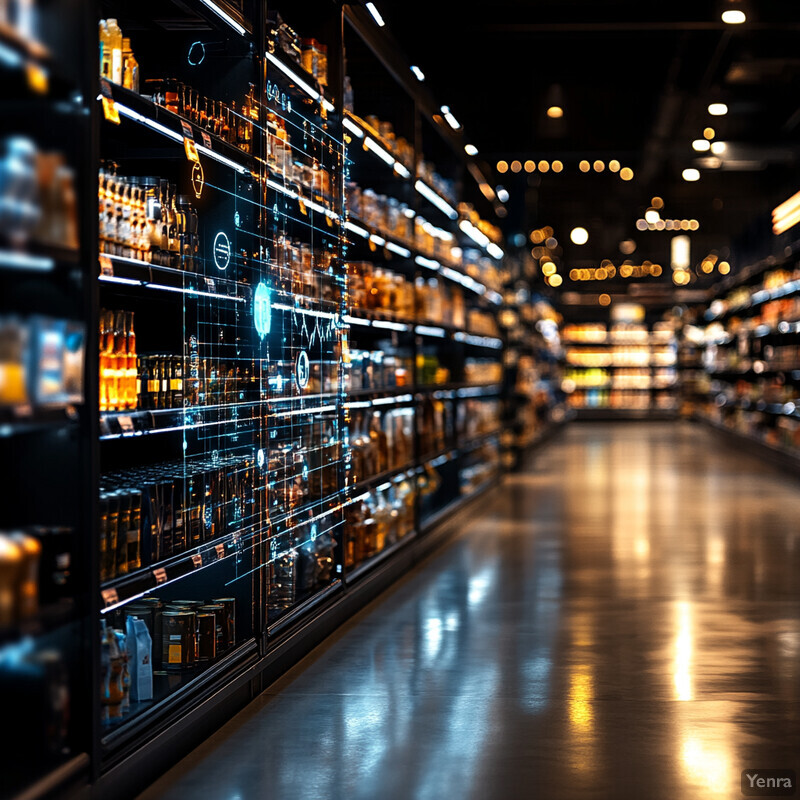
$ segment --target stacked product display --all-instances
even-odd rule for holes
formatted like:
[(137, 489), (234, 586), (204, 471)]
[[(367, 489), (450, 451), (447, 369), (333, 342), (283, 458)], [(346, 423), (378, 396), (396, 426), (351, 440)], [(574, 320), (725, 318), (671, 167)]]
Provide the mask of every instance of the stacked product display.
[[(501, 233), (462, 198), (465, 156), (401, 86), (377, 90), (374, 76), (391, 72), (362, 42), (363, 12), (312, 0), (286, 19), (260, 1), (123, 4), (109, 0), (82, 18), (55, 4), (11, 3), (0, 38), (19, 63), (3, 60), (3, 120), (0, 132), (0, 341), (0, 418), (7, 461), (19, 465), (0, 524), (2, 616), (0, 678), (8, 688), (27, 681), (8, 710), (26, 721), (12, 750), (24, 754), (7, 773), (12, 790), (34, 789), (36, 779), (83, 782), (143, 781), (154, 739), (203, 714), (210, 697), (218, 705), (282, 657), (280, 647), (310, 621), (323, 628), (340, 598), (367, 596), (367, 576), (388, 582), (377, 565), (409, 564), (432, 528), (501, 475), (504, 334), (498, 321), (506, 275)], [(37, 19), (54, 31), (60, 14), (76, 27), (63, 51), (39, 42)]]
[(563, 330), (563, 337), (566, 348), (566, 363), (562, 387), (567, 394), (570, 407), (581, 413), (609, 410), (613, 414), (673, 414), (678, 406), (677, 345), (672, 322), (655, 322), (650, 329), (642, 323), (613, 323), (610, 328), (601, 323), (583, 323), (566, 325)]
[(685, 403), (687, 411), (722, 429), (765, 446), (772, 451), (796, 458), (800, 456), (800, 269), (795, 252), (791, 248), (782, 260), (770, 259), (742, 271), (714, 289), (715, 298), (684, 331), (685, 348), (696, 354), (694, 363), (687, 363), (684, 371)]

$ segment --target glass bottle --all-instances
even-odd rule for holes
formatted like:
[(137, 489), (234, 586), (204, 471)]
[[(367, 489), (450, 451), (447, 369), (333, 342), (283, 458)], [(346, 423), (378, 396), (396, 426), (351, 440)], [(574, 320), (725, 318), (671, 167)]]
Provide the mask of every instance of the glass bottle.
[(111, 57), (110, 62), (110, 72), (109, 79), (115, 83), (122, 85), (122, 32), (116, 19), (110, 18), (107, 21), (107, 41), (110, 48)]
[(136, 341), (134, 326), (134, 312), (124, 312), (124, 321), (126, 341), (125, 347), (126, 355), (124, 406), (127, 410), (135, 410), (137, 405), (137, 364)]

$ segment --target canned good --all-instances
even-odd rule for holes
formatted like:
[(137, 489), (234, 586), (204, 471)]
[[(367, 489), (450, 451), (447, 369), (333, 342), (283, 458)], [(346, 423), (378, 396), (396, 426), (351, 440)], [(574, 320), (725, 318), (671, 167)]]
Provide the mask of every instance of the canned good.
[(210, 661), (217, 657), (217, 624), (216, 615), (211, 612), (201, 612), (197, 614), (197, 657), (199, 662)]
[(225, 651), (229, 647), (228, 633), (227, 613), (225, 607), (221, 604), (212, 604), (203, 605), (198, 611), (198, 613), (209, 613), (214, 614), (215, 618), (216, 642), (216, 652), (221, 653)]
[(228, 628), (227, 641), (231, 647), (236, 641), (236, 602), (235, 598), (212, 598), (212, 603), (223, 605), (226, 611)]
[(162, 666), (169, 671), (180, 671), (194, 667), (196, 663), (197, 640), (196, 635), (196, 614), (192, 611), (165, 611), (162, 615)]

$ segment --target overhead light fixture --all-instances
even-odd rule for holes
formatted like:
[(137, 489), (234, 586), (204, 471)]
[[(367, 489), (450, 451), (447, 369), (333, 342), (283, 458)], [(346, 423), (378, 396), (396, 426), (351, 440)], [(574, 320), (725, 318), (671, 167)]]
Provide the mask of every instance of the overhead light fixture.
[(564, 112), (562, 107), (557, 105), (553, 105), (548, 108), (546, 112), (547, 116), (552, 119), (559, 119), (563, 117)]
[(673, 270), (679, 270), (688, 269), (691, 263), (691, 251), (690, 236), (683, 234), (672, 238), (670, 243), (671, 261), (671, 266)]
[(573, 243), (577, 245), (584, 245), (588, 240), (589, 236), (588, 232), (585, 228), (581, 227), (576, 227), (572, 229), (570, 234), (570, 238)]
[(772, 212), (773, 232), (777, 235), (783, 233), (795, 225), (800, 221), (800, 191), (775, 208)]
[(692, 142), (692, 147), (695, 151), (700, 152), (705, 152), (709, 150), (711, 146), (709, 141), (706, 139), (697, 139)]
[(441, 106), (441, 111), (445, 119), (450, 127), (454, 130), (458, 130), (462, 127), (460, 124), (451, 112), (449, 106)]
[(699, 180), (700, 176), (699, 170), (692, 168), (688, 168), (683, 170), (682, 175), (683, 179), (688, 182), (694, 182)]
[(735, 9), (726, 9), (721, 13), (721, 18), (724, 23), (732, 25), (743, 24), (746, 20), (746, 15), (743, 10)]
[(413, 65), (410, 68), (413, 73), (417, 79), (421, 82), (425, 81), (425, 76), (421, 69), (417, 66)]
[(369, 12), (378, 26), (383, 27), (385, 26), (385, 22), (380, 13), (376, 7), (373, 2), (367, 2), (366, 7)]
[(710, 144), (710, 149), (713, 154), (717, 155), (721, 155), (725, 153), (727, 148), (726, 143), (722, 141), (716, 141)]
[(713, 103), (708, 106), (708, 113), (713, 116), (725, 116), (728, 112), (728, 108), (726, 104), (717, 102), (719, 103)]
[(479, 153), (477, 147), (471, 144), (467, 144), (463, 147), (468, 156), (475, 156)]

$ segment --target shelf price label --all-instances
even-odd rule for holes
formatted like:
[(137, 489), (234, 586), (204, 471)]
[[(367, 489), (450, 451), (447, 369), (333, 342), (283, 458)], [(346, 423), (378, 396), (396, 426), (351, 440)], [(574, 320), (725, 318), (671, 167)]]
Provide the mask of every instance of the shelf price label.
[(115, 588), (110, 588), (108, 589), (102, 590), (101, 595), (104, 603), (104, 607), (108, 607), (113, 605), (117, 603), (119, 599), (117, 591)]
[(212, 149), (212, 141), (209, 134), (205, 131), (201, 131), (201, 135), (203, 144), (203, 146), (210, 150)]
[(225, 551), (224, 544), (221, 543), (216, 545), (215, 549), (218, 561), (225, 557)]
[(164, 567), (153, 570), (153, 575), (157, 585), (167, 582), (167, 573)]
[(193, 565), (195, 569), (202, 567), (202, 555), (198, 553), (192, 556), (191, 559)]
[(120, 125), (120, 117), (114, 101), (109, 81), (102, 77), (100, 81), (101, 97), (101, 101), (105, 119), (115, 124)]
[(184, 145), (187, 158), (190, 162), (199, 163), (199, 155), (198, 155), (191, 126), (185, 121), (181, 119), (181, 125), (184, 137)]
[(108, 256), (104, 254), (100, 254), (99, 258), (100, 268), (100, 274), (104, 276), (113, 276), (114, 272), (113, 265), (111, 260)]

